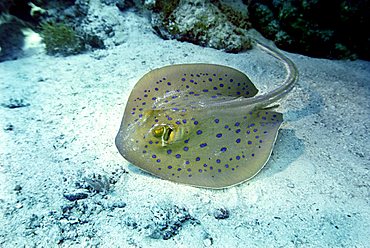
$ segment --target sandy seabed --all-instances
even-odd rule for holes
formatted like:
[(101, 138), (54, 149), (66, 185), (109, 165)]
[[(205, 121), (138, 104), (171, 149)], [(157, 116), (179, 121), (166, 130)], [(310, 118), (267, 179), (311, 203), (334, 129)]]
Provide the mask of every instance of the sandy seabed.
[(203, 62), (227, 65), (245, 72), (262, 92), (268, 92), (282, 82), (285, 74), (284, 67), (273, 58), (257, 49), (238, 54), (232, 54), (177, 41), (163, 41), (152, 32), (146, 19), (129, 12), (122, 14), (124, 43), (116, 47), (68, 57), (54, 57), (46, 55), (42, 47), (36, 48), (22, 59), (0, 62), (0, 247), (229, 247), (367, 247), (370, 243), (369, 173), (370, 163), (370, 63), (365, 61), (335, 61), (285, 53), (297, 65), (300, 75), (298, 85), (281, 103), (279, 110), (285, 115), (271, 159), (261, 172), (251, 180), (237, 186), (222, 190), (203, 189), (177, 184), (148, 175), (130, 164), (119, 155), (114, 143), (128, 96), (139, 78), (152, 69), (171, 64)]

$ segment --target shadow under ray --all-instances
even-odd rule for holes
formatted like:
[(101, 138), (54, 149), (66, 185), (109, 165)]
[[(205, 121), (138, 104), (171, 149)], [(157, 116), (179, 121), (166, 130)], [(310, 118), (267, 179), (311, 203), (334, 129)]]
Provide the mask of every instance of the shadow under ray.
[(305, 145), (303, 140), (296, 137), (294, 130), (290, 129), (281, 129), (279, 132), (276, 143), (270, 158), (266, 165), (256, 177), (270, 177), (283, 171), (286, 169), (296, 160), (303, 154), (305, 149)]

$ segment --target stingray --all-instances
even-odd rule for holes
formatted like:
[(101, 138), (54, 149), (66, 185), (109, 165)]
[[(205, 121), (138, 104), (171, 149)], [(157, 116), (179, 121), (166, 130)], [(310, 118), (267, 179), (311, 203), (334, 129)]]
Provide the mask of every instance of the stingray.
[(294, 86), (298, 77), (297, 69), (293, 62), (277, 50), (257, 42), (257, 46), (284, 63), (288, 73), (282, 85), (269, 93), (257, 95), (258, 90), (248, 77), (240, 71), (230, 67), (216, 64), (180, 64), (167, 66), (153, 70), (144, 75), (136, 84), (129, 97), (119, 131), (116, 137), (115, 142), (120, 154), (130, 162), (143, 170), (161, 178), (179, 183), (208, 188), (224, 188), (241, 183), (253, 177), (264, 167), (270, 156), (277, 136), (278, 130), (283, 120), (282, 114), (274, 111), (277, 101), (287, 94)]

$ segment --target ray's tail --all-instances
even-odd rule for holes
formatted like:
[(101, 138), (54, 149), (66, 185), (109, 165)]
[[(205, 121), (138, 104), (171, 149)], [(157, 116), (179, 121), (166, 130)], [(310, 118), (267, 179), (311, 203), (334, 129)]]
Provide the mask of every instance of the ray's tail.
[(248, 110), (254, 109), (258, 109), (269, 108), (269, 105), (277, 101), (287, 95), (294, 87), (298, 79), (298, 71), (294, 63), (287, 57), (276, 49), (266, 45), (259, 41), (255, 40), (259, 48), (265, 52), (271, 55), (280, 61), (285, 65), (287, 71), (287, 75), (281, 86), (278, 87), (270, 92), (253, 97), (249, 98), (244, 98), (240, 97), (233, 100), (229, 100), (226, 102), (221, 102), (213, 103), (211, 106), (217, 107), (222, 105), (223, 108), (227, 110), (234, 108), (242, 109), (243, 108), (248, 108)]
[(287, 71), (287, 75), (284, 81), (281, 86), (277, 88), (266, 94), (255, 97), (258, 102), (258, 106), (267, 106), (277, 101), (282, 98), (293, 89), (296, 84), (298, 80), (298, 71), (296, 65), (287, 57), (283, 54), (277, 50), (266, 45), (256, 40), (257, 45), (258, 47), (279, 60), (284, 63)]

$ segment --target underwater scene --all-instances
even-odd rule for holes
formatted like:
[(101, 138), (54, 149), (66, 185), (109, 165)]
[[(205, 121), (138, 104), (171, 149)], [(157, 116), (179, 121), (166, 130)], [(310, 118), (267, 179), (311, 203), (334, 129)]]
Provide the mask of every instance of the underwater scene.
[(236, 0), (53, 0), (0, 0), (0, 247), (102, 247), (147, 248), (182, 247), (186, 248), (323, 247), (370, 247), (370, 28), (370, 1)]

